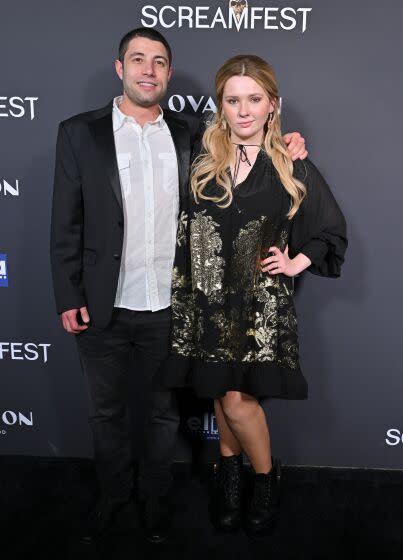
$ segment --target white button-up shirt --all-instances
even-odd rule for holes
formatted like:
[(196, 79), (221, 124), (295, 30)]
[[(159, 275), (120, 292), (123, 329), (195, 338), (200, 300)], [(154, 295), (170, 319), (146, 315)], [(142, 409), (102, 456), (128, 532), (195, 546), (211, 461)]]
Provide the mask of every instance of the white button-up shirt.
[(133, 117), (123, 114), (119, 109), (121, 98), (115, 98), (113, 109), (113, 128), (122, 194), (125, 226), (119, 278), (115, 302), (115, 306), (132, 310), (148, 310), (155, 311), (169, 307), (171, 298), (171, 284), (179, 206), (179, 190), (177, 158), (173, 141), (168, 127), (163, 118), (162, 109), (156, 120), (141, 127)]

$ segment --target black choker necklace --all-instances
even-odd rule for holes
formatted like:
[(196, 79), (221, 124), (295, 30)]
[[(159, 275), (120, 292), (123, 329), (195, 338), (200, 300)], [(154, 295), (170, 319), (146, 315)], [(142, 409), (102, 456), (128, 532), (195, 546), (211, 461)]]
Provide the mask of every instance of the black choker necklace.
[(255, 144), (246, 144), (231, 142), (233, 145), (240, 146), (244, 146), (246, 147), (253, 146), (261, 148), (262, 144), (259, 145)]

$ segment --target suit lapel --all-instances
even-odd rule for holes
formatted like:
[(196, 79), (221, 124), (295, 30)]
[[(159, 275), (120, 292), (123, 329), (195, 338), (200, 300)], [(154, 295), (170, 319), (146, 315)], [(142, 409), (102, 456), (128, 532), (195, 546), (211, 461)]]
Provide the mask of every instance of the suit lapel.
[[(112, 103), (110, 103), (100, 117), (89, 123), (90, 129), (101, 156), (102, 162), (106, 169), (107, 175), (112, 189), (121, 208), (123, 208), (123, 204), (122, 197), (113, 130), (112, 111)], [(188, 179), (190, 159), (190, 134), (188, 128), (169, 115), (164, 115), (165, 120), (170, 130), (173, 140), (176, 152), (178, 164), (178, 174), (180, 195), (182, 199), (187, 197), (188, 193)]]
[(99, 151), (102, 159), (102, 163), (105, 167), (110, 184), (118, 202), (121, 208), (123, 208), (122, 196), (120, 183), (119, 172), (117, 164), (116, 151), (113, 131), (112, 110), (112, 104), (110, 104), (105, 115), (89, 123), (89, 126)]

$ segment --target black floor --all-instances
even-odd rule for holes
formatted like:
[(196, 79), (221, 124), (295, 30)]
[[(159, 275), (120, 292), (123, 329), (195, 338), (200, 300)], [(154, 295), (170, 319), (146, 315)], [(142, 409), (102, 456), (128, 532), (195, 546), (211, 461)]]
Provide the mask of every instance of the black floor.
[(29, 559), (36, 557), (44, 559), (132, 559), (219, 560), (279, 559), (284, 560), (372, 560), (403, 560), (403, 471), (283, 467), (281, 511), (276, 528), (271, 536), (258, 539), (247, 537), (242, 531), (232, 536), (216, 534), (208, 519), (207, 510), (208, 471), (190, 474), (189, 466), (178, 465), (176, 469), (174, 526), (169, 540), (163, 545), (153, 545), (146, 543), (135, 519), (122, 519), (119, 525), (97, 550), (77, 545), (74, 537), (79, 531), (85, 511), (90, 506), (94, 490), (92, 463), (86, 460), (76, 460), (12, 457), (0, 457), (0, 480), (1, 502), (0, 527), (0, 552), (2, 560)]

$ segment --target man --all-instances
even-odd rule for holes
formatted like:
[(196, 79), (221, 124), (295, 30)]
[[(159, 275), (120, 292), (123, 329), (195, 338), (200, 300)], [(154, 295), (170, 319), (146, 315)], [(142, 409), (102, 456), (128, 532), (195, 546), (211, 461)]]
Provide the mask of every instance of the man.
[[(138, 490), (149, 538), (154, 541), (163, 540), (168, 527), (169, 514), (167, 499), (171, 478), (172, 454), (179, 420), (173, 392), (151, 392), (151, 379), (167, 355), (170, 323), (170, 289), (178, 212), (186, 196), (191, 144), (188, 126), (171, 112), (160, 108), (172, 71), (171, 49), (163, 36), (153, 29), (139, 28), (126, 34), (120, 42), (116, 71), (123, 84), (123, 94), (104, 108), (75, 116), (60, 124), (57, 143), (51, 238), (51, 260), (57, 308), (66, 331), (75, 335), (81, 363), (87, 380), (90, 404), (89, 420), (93, 435), (96, 470), (101, 492), (85, 542), (92, 542), (106, 532), (120, 512), (129, 505), (134, 487), (128, 415), (130, 377), (141, 376), (146, 384), (144, 398), (148, 403), (148, 425), (139, 473)], [(294, 158), (306, 156), (303, 139), (297, 133), (285, 137)]]

